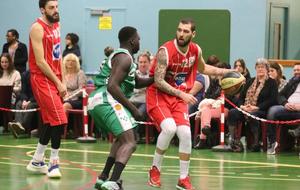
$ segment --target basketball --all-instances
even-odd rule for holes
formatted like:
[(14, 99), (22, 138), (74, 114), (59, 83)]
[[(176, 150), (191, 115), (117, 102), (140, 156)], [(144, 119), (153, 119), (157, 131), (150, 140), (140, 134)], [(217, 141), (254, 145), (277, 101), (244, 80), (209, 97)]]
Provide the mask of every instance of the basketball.
[(221, 80), (221, 87), (226, 95), (234, 95), (238, 93), (243, 85), (245, 81), (245, 77), (240, 73), (236, 71), (232, 71), (225, 74), (224, 75)]

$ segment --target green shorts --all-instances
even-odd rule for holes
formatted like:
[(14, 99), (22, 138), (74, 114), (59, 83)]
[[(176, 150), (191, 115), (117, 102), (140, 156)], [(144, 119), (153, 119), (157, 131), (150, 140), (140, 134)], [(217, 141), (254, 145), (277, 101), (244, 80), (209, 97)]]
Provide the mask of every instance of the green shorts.
[(96, 126), (101, 128), (102, 132), (108, 133), (109, 132), (113, 133), (115, 136), (119, 136), (123, 132), (136, 127), (137, 125), (132, 115), (128, 109), (123, 106), (117, 101), (105, 90), (99, 89), (91, 94), (88, 100), (88, 111), (91, 116), (94, 120)]

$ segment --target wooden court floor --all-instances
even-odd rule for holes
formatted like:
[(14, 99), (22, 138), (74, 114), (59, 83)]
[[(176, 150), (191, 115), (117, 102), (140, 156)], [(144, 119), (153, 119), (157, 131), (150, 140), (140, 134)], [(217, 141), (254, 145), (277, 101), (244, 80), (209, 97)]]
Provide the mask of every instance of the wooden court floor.
[[(271, 190), (300, 190), (300, 159), (297, 152), (282, 153), (276, 156), (268, 156), (264, 153), (223, 153), (213, 152), (209, 150), (193, 150), (191, 162), (190, 174), (193, 185), (199, 190), (258, 190), (262, 189)], [(92, 190), (98, 173), (103, 167), (110, 145), (107, 141), (98, 140), (98, 143), (88, 144), (78, 143), (73, 140), (63, 140), (60, 152), (62, 178), (59, 180), (51, 180), (42, 175), (34, 175), (27, 172), (25, 168), (33, 154), (37, 140), (36, 138), (24, 139), (15, 139), (11, 135), (7, 136), (0, 136), (0, 190), (29, 190), (33, 189), (40, 190)], [(122, 176), (124, 189), (129, 190), (153, 190), (154, 188), (147, 186), (147, 172), (152, 162), (152, 157), (155, 145), (138, 145), (138, 148), (134, 155), (129, 162)], [(176, 185), (179, 171), (177, 154), (178, 148), (172, 145), (164, 159), (162, 171), (162, 190), (174, 190)]]

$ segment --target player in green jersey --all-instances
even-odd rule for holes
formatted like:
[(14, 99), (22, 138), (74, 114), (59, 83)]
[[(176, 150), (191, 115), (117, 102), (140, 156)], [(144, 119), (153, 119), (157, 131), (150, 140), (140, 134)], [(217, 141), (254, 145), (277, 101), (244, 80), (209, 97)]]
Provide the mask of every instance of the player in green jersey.
[[(133, 92), (133, 88), (140, 88), (145, 87), (153, 83), (153, 78), (141, 78), (136, 75), (136, 65), (133, 60), (133, 55), (139, 51), (140, 41), (139, 35), (136, 29), (132, 27), (127, 26), (120, 29), (118, 36), (120, 44), (120, 48), (114, 51), (103, 65), (100, 73), (96, 76), (95, 83), (97, 89), (90, 95), (88, 103), (88, 109), (96, 124), (102, 128), (105, 132), (111, 132), (117, 137), (112, 146), (104, 168), (99, 176), (94, 188), (105, 190), (116, 190), (123, 189), (120, 180), (120, 176), (129, 159), (136, 148), (136, 143), (133, 129), (138, 125), (134, 121), (144, 120), (143, 115), (129, 100)], [(109, 178), (110, 169), (114, 166), (111, 177)]]

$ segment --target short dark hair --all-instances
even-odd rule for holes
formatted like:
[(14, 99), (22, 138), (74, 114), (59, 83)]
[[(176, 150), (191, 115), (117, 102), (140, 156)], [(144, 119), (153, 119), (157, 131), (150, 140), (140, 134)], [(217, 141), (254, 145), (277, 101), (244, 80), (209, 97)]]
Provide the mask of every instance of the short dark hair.
[(104, 53), (106, 57), (109, 57), (110, 55), (114, 50), (114, 48), (110, 46), (108, 46), (104, 49)]
[(17, 30), (15, 29), (11, 29), (6, 32), (9, 33), (9, 32), (12, 33), (13, 36), (16, 37), (17, 41), (19, 38), (19, 34)]
[(191, 30), (193, 33), (196, 29), (195, 23), (193, 19), (191, 18), (184, 18), (180, 20), (180, 23), (185, 24), (191, 24)]
[(220, 62), (219, 58), (215, 55), (210, 55), (207, 60), (206, 63), (209, 65), (215, 65), (219, 62)]
[(65, 36), (68, 37), (69, 37), (71, 42), (73, 45), (77, 45), (77, 44), (79, 41), (79, 36), (77, 34), (73, 33), (69, 33)]
[(56, 0), (39, 0), (39, 8), (45, 8), (45, 5), (50, 1), (58, 1)]
[(122, 43), (126, 42), (130, 39), (137, 33), (137, 29), (133, 27), (129, 26), (124, 26), (126, 27), (121, 28), (118, 34), (118, 38), (120, 43)]

